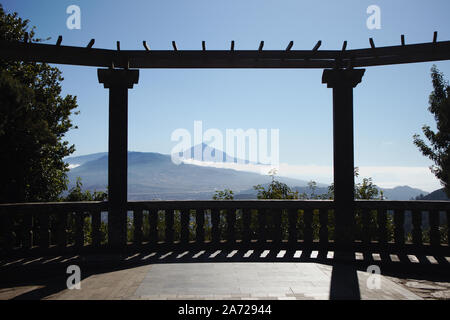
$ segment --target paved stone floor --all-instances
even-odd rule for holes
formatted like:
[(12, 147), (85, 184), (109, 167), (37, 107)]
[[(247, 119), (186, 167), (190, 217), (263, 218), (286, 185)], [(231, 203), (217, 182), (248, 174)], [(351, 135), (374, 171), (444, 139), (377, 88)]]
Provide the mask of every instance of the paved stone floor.
[[(142, 254), (123, 259), (137, 260), (141, 263), (119, 264), (112, 268), (108, 262), (106, 268), (95, 265), (97, 258), (91, 258), (84, 268), (87, 259), (61, 257), (21, 260), (2, 264), (0, 271), (0, 300), (9, 299), (91, 300), (177, 300), (203, 300), (269, 300), (273, 299), (288, 300), (357, 299), (386, 300), (450, 299), (450, 284), (446, 275), (443, 280), (430, 280), (388, 275), (380, 275), (379, 280), (363, 268), (357, 268), (351, 263), (340, 263), (334, 264), (315, 262), (252, 262), (234, 261), (226, 262), (192, 261), (199, 258), (195, 256), (186, 263), (177, 261), (177, 257), (163, 263), (167, 255), (149, 255)], [(81, 290), (68, 290), (66, 286), (67, 275), (66, 269), (69, 264), (80, 264), (82, 275)], [(34, 267), (38, 270), (37, 276), (31, 276), (26, 281), (20, 278)], [(11, 276), (18, 279), (6, 279)], [(104, 256), (97, 261), (104, 261)]]
[[(263, 299), (302, 300), (329, 299), (332, 271), (333, 267), (314, 263), (185, 263), (175, 264), (157, 264), (92, 275), (82, 280), (80, 290), (70, 290), (66, 289), (44, 298), (59, 300), (84, 300), (147, 299), (151, 300), (200, 299), (214, 300), (219, 299), (244, 300)], [(369, 289), (367, 285), (368, 273), (357, 271), (357, 275), (361, 299), (391, 299), (400, 300), (421, 299), (421, 297), (399, 283), (382, 276), (379, 289)], [(0, 299), (11, 299), (32, 290), (39, 289), (39, 286), (26, 286), (0, 289)]]
[[(213, 264), (188, 264), (155, 265), (151, 268), (134, 294), (133, 298), (144, 299), (273, 299), (294, 300), (299, 299), (303, 300), (328, 299), (330, 294), (330, 287), (332, 267), (314, 263), (239, 263)], [(362, 272), (357, 272), (359, 287), (362, 299), (422, 299), (410, 291), (384, 277), (381, 277), (380, 289), (367, 289), (367, 283), (368, 273)]]

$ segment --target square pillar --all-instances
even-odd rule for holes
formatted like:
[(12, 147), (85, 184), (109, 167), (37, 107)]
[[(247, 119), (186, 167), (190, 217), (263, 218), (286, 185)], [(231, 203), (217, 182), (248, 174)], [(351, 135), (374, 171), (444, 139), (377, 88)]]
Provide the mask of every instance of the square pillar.
[(354, 135), (353, 112), (353, 89), (360, 83), (365, 72), (365, 69), (327, 69), (323, 71), (322, 83), (327, 84), (327, 87), (333, 89), (333, 147), (334, 169), (334, 194), (335, 216), (335, 233), (338, 246), (343, 247), (347, 247), (352, 244), (354, 237), (355, 214), (354, 205), (354, 189), (355, 185), (354, 180)]
[(139, 79), (139, 70), (103, 69), (98, 69), (98, 78), (100, 83), (104, 84), (105, 88), (109, 89), (109, 131), (108, 172), (108, 202), (109, 206), (108, 219), (108, 243), (111, 248), (120, 249), (125, 247), (127, 238), (127, 176), (128, 136), (128, 89), (132, 89), (134, 84), (137, 84)]

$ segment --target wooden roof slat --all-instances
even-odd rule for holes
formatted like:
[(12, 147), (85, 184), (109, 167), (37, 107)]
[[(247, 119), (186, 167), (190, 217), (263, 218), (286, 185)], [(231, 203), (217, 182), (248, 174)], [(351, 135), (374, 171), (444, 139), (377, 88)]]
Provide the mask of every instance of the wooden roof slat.
[(259, 46), (258, 50), (260, 53), (263, 49), (264, 45), (264, 41), (261, 41)]
[(294, 44), (294, 41), (290, 41), (285, 51), (290, 51), (292, 48)]
[(95, 42), (95, 39), (91, 39), (87, 46), (88, 49), (91, 49), (93, 46)]
[(312, 50), (314, 52), (316, 52), (320, 47), (322, 43), (322, 42), (323, 41), (319, 40)]

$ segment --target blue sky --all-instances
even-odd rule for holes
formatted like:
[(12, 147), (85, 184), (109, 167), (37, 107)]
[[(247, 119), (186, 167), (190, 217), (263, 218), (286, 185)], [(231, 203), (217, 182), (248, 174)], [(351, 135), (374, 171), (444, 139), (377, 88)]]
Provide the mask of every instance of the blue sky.
[[(311, 49), (318, 40), (322, 40), (322, 49), (340, 49), (344, 40), (348, 40), (348, 50), (369, 47), (368, 38), (373, 37), (377, 47), (400, 44), (400, 35), (405, 34), (407, 43), (431, 42), (434, 30), (439, 32), (439, 40), (450, 40), (450, 2), (446, 0), (422, 1), (347, 0), (335, 1), (237, 1), (233, 0), (143, 1), (8, 0), (1, 2), (7, 12), (17, 11), (21, 17), (30, 19), (40, 37), (52, 37), (51, 44), (62, 34), (64, 45), (85, 46), (92, 37), (96, 39), (95, 47), (115, 49), (116, 41), (121, 41), (121, 49), (141, 49), (143, 40), (147, 41), (152, 49), (171, 49), (171, 41), (176, 40), (179, 49), (201, 49), (201, 41), (206, 41), (207, 49), (229, 49), (231, 39), (236, 42), (236, 49), (257, 49), (260, 41), (265, 40), (265, 49), (284, 49), (291, 40), (295, 42), (294, 49)], [(332, 151), (332, 91), (321, 83), (322, 70), (141, 70), (139, 83), (129, 94), (129, 149), (135, 151), (150, 151), (168, 154), (176, 143), (170, 140), (171, 133), (177, 128), (185, 128), (193, 132), (194, 120), (201, 120), (205, 129), (216, 128), (222, 131), (235, 128), (280, 129), (280, 162), (290, 167), (290, 176), (327, 182), (331, 181)], [(439, 188), (439, 184), (427, 168), (432, 163), (423, 156), (412, 143), (413, 133), (420, 133), (424, 124), (434, 125), (434, 119), (428, 111), (428, 97), (432, 89), (430, 77), (431, 62), (416, 64), (368, 68), (362, 82), (355, 90), (355, 165), (361, 167), (361, 174), (374, 177), (375, 183), (386, 187), (408, 184), (430, 191)], [(108, 150), (108, 92), (98, 83), (95, 68), (66, 66), (58, 66), (64, 74), (63, 91), (77, 96), (81, 114), (72, 118), (79, 129), (71, 131), (67, 136), (68, 141), (76, 145), (75, 156)], [(66, 8), (73, 3), (81, 8), (81, 30), (68, 30)], [(368, 5), (378, 5), (381, 9), (381, 30), (369, 30), (366, 26)], [(434, 63), (450, 79), (450, 61)]]

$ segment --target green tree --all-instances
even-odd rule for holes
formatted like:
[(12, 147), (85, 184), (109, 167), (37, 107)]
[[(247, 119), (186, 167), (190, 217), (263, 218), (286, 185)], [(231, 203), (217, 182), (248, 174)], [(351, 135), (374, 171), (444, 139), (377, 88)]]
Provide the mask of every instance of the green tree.
[(276, 180), (275, 178), (276, 170), (271, 170), (269, 173), (272, 179), (271, 183), (267, 186), (267, 190), (263, 185), (257, 185), (253, 187), (258, 192), (257, 197), (259, 199), (299, 199), (299, 195), (298, 191), (294, 191), (286, 184)]
[(430, 143), (428, 146), (418, 134), (413, 135), (414, 143), (423, 154), (435, 163), (430, 168), (433, 173), (441, 182), (448, 197), (450, 197), (450, 87), (447, 81), (444, 80), (444, 76), (439, 71), (435, 65), (431, 69), (432, 84), (434, 89), (429, 98), (429, 105), (428, 109), (434, 116), (436, 122), (437, 132), (433, 131), (427, 124), (422, 127), (423, 133)]
[(216, 190), (214, 195), (213, 196), (213, 200), (232, 200), (234, 199), (234, 195), (232, 190), (228, 189), (224, 189), (226, 190)]
[[(76, 97), (69, 95), (61, 97), (61, 83), (63, 79), (59, 70), (44, 63), (14, 62), (0, 59), (0, 144), (2, 148), (0, 159), (4, 169), (0, 179), (0, 203), (11, 202), (24, 202), (57, 201), (62, 191), (67, 190), (67, 176), (68, 166), (63, 159), (74, 152), (74, 146), (69, 146), (68, 142), (63, 140), (67, 131), (73, 127), (70, 117), (73, 110), (77, 108)], [(39, 42), (43, 40), (34, 38), (34, 27), (30, 29), (28, 20), (23, 20), (15, 13), (8, 15), (0, 4), (0, 41), (26, 41)]]
[(92, 192), (89, 190), (82, 191), (82, 182), (80, 177), (78, 177), (76, 182), (76, 186), (69, 190), (69, 192), (67, 196), (61, 198), (61, 200), (67, 202), (90, 201), (105, 201), (108, 199), (108, 195), (106, 192), (100, 191), (96, 191)]
[[(372, 178), (363, 178), (362, 183), (355, 184), (355, 199), (364, 200), (373, 200), (377, 199), (382, 200), (384, 199), (384, 195), (382, 190), (379, 190), (377, 186), (373, 184)], [(334, 182), (328, 187), (328, 195), (327, 195), (330, 199), (334, 199)], [(354, 173), (355, 178), (359, 177), (359, 168), (355, 166)]]

